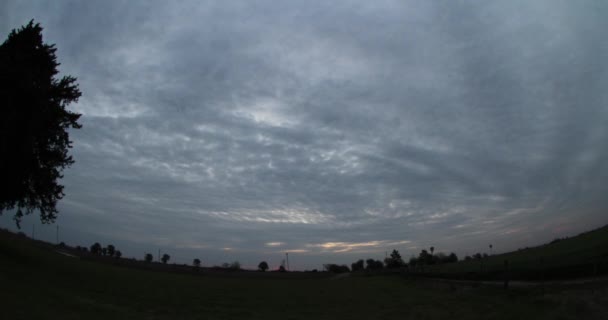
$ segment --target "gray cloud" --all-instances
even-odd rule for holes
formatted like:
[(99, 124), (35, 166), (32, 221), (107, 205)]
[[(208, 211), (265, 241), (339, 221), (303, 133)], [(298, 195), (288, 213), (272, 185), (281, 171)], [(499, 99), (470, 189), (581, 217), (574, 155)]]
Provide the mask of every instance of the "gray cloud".
[(254, 267), (259, 259), (271, 259), (277, 266), (285, 249), (295, 253), (299, 268), (317, 267), (324, 261), (350, 262), (359, 257), (379, 257), (395, 247), (407, 256), (433, 244), (440, 251), (455, 251), (461, 254), (483, 251), (491, 241), (501, 251), (537, 243), (605, 224), (607, 152), (603, 145), (608, 133), (603, 124), (608, 117), (605, 62), (608, 52), (602, 32), (608, 26), (601, 14), (604, 2), (514, 1), (497, 3), (400, 1), (366, 3), (256, 2), (228, 3), (73, 2), (27, 3), (9, 1), (4, 4), (3, 34), (33, 18), (45, 27), (45, 40), (57, 44), (62, 73), (77, 75), (84, 95), (74, 109), (82, 114), (83, 130), (73, 131), (75, 165), (65, 172), (66, 197), (61, 203), (60, 222), (70, 240), (84, 245), (101, 239), (121, 243), (136, 257), (160, 247), (186, 262), (197, 255), (210, 264), (239, 259)]

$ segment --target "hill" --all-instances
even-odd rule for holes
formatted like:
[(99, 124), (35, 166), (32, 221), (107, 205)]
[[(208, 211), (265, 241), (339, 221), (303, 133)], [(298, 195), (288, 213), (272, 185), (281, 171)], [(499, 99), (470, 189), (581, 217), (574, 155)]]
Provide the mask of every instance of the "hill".
[(604, 227), (580, 234), (571, 238), (558, 239), (540, 246), (521, 249), (516, 251), (455, 263), (427, 266), (423, 268), (418, 268), (418, 272), (438, 277), (478, 279), (501, 280), (506, 277), (517, 280), (532, 280), (539, 281), (551, 279), (566, 279), (586, 277), (592, 277), (608, 274), (608, 225)]

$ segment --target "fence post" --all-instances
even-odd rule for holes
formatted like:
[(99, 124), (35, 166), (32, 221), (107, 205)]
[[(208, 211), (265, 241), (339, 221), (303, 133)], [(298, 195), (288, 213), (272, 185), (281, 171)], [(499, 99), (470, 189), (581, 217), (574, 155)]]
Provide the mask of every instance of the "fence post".
[(508, 260), (504, 260), (504, 283), (503, 287), (506, 291), (508, 289), (509, 283), (508, 265)]

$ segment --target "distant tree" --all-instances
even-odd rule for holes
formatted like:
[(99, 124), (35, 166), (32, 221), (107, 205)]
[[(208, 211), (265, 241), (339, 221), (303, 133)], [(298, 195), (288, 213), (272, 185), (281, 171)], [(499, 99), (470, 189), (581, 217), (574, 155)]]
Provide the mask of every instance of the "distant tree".
[(433, 255), (434, 251), (435, 248), (432, 246), (430, 247), (431, 257)]
[(90, 247), (90, 252), (95, 255), (100, 255), (102, 252), (102, 246), (97, 242)]
[(0, 216), (4, 211), (16, 209), (13, 218), (19, 228), (22, 217), (37, 210), (42, 223), (52, 223), (57, 217), (56, 203), (64, 196), (63, 186), (58, 183), (64, 169), (74, 163), (72, 157), (68, 155), (68, 150), (72, 147), (68, 132), (70, 128), (78, 129), (82, 127), (77, 121), (81, 115), (65, 109), (69, 104), (77, 101), (81, 94), (75, 77), (67, 76), (57, 79), (58, 65), (55, 46), (43, 43), (42, 32), (43, 28), (32, 20), (26, 25), (17, 30), (13, 29), (6, 40), (0, 46), (0, 83), (2, 102), (0, 110), (0, 188)]
[(170, 259), (170, 255), (169, 255), (165, 253), (165, 254), (162, 255), (161, 260), (165, 265)]
[(467, 256), (464, 257), (465, 262), (466, 261), (468, 261), (472, 260), (472, 257), (467, 255)]
[(364, 263), (365, 263), (363, 259), (361, 259), (351, 264), (351, 270), (354, 272), (359, 271), (363, 271), (365, 268)]
[(405, 266), (405, 264), (401, 257), (400, 253), (396, 250), (395, 249), (391, 252), (390, 256), (385, 259), (385, 264), (387, 268), (399, 268)]
[(418, 259), (418, 264), (423, 265), (428, 265), (432, 263), (432, 257), (427, 251), (423, 249), (420, 253)]
[(106, 256), (108, 252), (106, 247), (103, 247), (101, 250), (102, 255), (105, 256)]
[(432, 256), (432, 264), (442, 264), (447, 262), (448, 258), (449, 257), (445, 254), (441, 252), (438, 253)]
[(116, 250), (114, 253), (114, 257), (118, 259), (122, 257), (122, 254), (120, 250)]
[(448, 258), (447, 262), (450, 263), (458, 262), (458, 258), (456, 254), (452, 252), (448, 257)]
[(145, 262), (151, 263), (153, 260), (153, 255), (150, 253), (146, 253), (144, 258)]
[(368, 259), (366, 261), (366, 270), (370, 270), (371, 271), (375, 270), (379, 270), (383, 269), (384, 265), (380, 260)]
[(415, 267), (417, 265), (417, 261), (418, 262), (416, 257), (412, 255), (409, 260), (409, 264), (411, 267)]
[(107, 246), (107, 254), (112, 257), (115, 253), (115, 249), (114, 245), (111, 244)]
[(196, 268), (200, 267), (201, 264), (201, 260), (197, 258), (196, 257), (193, 261), (193, 266), (198, 267)]
[(473, 258), (477, 260), (483, 259), (482, 258), (482, 257), (481, 253), (477, 253), (473, 255)]
[(230, 264), (229, 268), (233, 270), (239, 270), (241, 269), (241, 265), (239, 261), (235, 261)]
[(220, 267), (225, 269), (229, 269), (230, 267), (230, 263), (224, 262), (226, 263), (222, 263)]
[(326, 271), (333, 273), (346, 273), (350, 272), (349, 268), (345, 265), (329, 264), (325, 264), (323, 265)]
[(260, 271), (264, 272), (269, 269), (269, 266), (267, 262), (265, 261), (263, 261), (259, 263), (258, 268)]
[(286, 270), (284, 266), (282, 265), (280, 265), (278, 271), (281, 272), (286, 272)]

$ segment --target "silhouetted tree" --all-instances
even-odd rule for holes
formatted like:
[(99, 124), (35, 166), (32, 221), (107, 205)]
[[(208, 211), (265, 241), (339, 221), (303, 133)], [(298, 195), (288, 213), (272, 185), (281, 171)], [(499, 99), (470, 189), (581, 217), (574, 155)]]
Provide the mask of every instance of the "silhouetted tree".
[(196, 268), (200, 267), (201, 264), (201, 260), (197, 258), (196, 257), (193, 261), (193, 266), (198, 267)]
[(241, 269), (241, 265), (239, 261), (235, 261), (230, 264), (229, 268), (233, 270), (239, 270)]
[(350, 271), (348, 267), (345, 265), (329, 264), (325, 264), (323, 265), (326, 270), (326, 271), (334, 273), (346, 273)]
[(409, 260), (409, 265), (413, 267), (415, 267), (417, 265), (418, 261), (418, 259), (414, 256), (412, 255)]
[(431, 257), (433, 255), (434, 251), (435, 248), (432, 246), (430, 247)]
[(90, 251), (92, 254), (99, 255), (102, 253), (102, 246), (97, 242), (90, 247)]
[(383, 269), (384, 265), (380, 260), (368, 259), (366, 261), (366, 269), (371, 271), (374, 270), (379, 270)]
[(421, 265), (428, 265), (432, 263), (432, 257), (427, 251), (423, 249), (420, 253), (418, 259), (418, 264)]
[(169, 255), (165, 253), (165, 254), (162, 255), (161, 260), (165, 265), (170, 259), (170, 255)]
[(472, 257), (467, 255), (467, 256), (464, 257), (465, 262), (466, 261), (468, 261), (472, 260)]
[(396, 250), (395, 249), (391, 252), (390, 257), (385, 258), (385, 264), (387, 268), (399, 268), (405, 266), (405, 264), (401, 257), (400, 253)]
[(286, 272), (286, 270), (284, 266), (282, 265), (280, 265), (278, 271), (281, 272)]
[(57, 215), (56, 202), (64, 196), (63, 186), (57, 183), (62, 176), (61, 172), (74, 162), (67, 150), (72, 147), (68, 132), (69, 128), (82, 128), (78, 121), (80, 115), (65, 109), (69, 104), (77, 101), (81, 95), (75, 77), (65, 76), (60, 79), (56, 78), (58, 65), (55, 46), (44, 43), (42, 37), (42, 27), (31, 20), (27, 25), (11, 32), (5, 42), (0, 45), (0, 82), (2, 105), (0, 109), (0, 193), (0, 215), (6, 210), (17, 209), (13, 218), (19, 228), (23, 216), (38, 210), (43, 223), (53, 222)]
[(115, 247), (111, 244), (107, 246), (107, 254), (112, 257), (113, 255), (114, 257), (115, 251)]
[(358, 260), (358, 261), (351, 264), (351, 270), (354, 272), (359, 271), (363, 271), (365, 268), (364, 263), (365, 263), (363, 259)]
[(447, 262), (448, 256), (441, 252), (431, 256), (432, 260), (432, 264), (442, 264)]
[(447, 262), (449, 263), (458, 262), (458, 258), (456, 254), (452, 252), (448, 257), (448, 261)]
[(105, 247), (104, 246), (101, 250), (102, 255), (105, 256), (107, 255), (107, 248)]
[(145, 262), (148, 262), (149, 263), (153, 261), (153, 255), (150, 253), (146, 253), (144, 258)]
[(120, 250), (116, 250), (114, 253), (114, 257), (118, 259), (122, 257), (122, 254)]
[(259, 263), (258, 268), (260, 271), (264, 272), (269, 269), (268, 263), (265, 261), (263, 261)]

